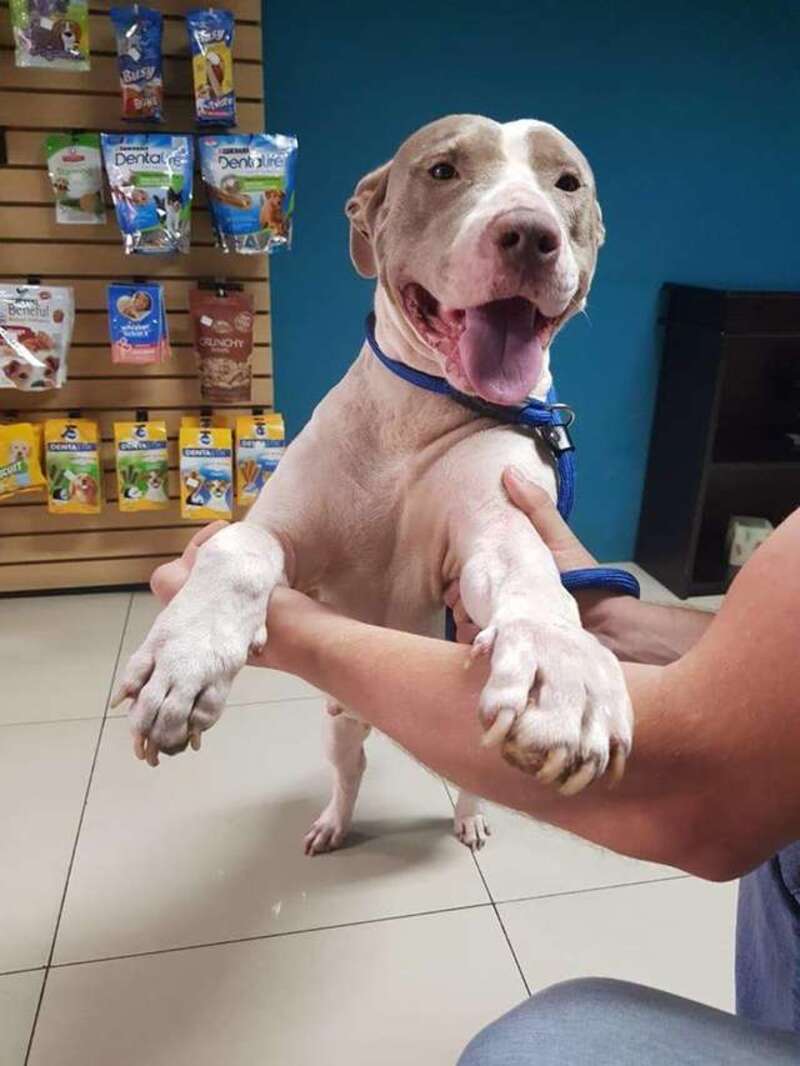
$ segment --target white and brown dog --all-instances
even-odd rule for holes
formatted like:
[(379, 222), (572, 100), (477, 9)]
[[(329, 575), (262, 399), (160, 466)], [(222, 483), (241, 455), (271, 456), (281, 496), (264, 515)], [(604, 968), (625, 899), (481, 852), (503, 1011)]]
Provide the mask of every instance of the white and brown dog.
[[(482, 630), (478, 642), (492, 662), (478, 711), (507, 759), (572, 793), (624, 761), (631, 744), (632, 712), (618, 663), (580, 624), (576, 603), (562, 587), (552, 557), (526, 518), (510, 504), (501, 487), (501, 470), (513, 463), (555, 496), (555, 477), (550, 458), (531, 439), (440, 396), (420, 390), (386, 370), (365, 345), (343, 380), (322, 401), (244, 521), (225, 528), (202, 547), (187, 583), (162, 613), (126, 669), (117, 698), (133, 698), (129, 720), (150, 754), (183, 750), (192, 732), (207, 729), (219, 718), (232, 680), (253, 649), (264, 645), (267, 602), (274, 586), (286, 582), (356, 618), (423, 634), (440, 635), (443, 588), (458, 577), (464, 606)], [(518, 404), (530, 395), (544, 399), (550, 385), (549, 348), (556, 331), (584, 305), (604, 232), (592, 172), (580, 150), (554, 126), (532, 119), (503, 124), (478, 116), (450, 116), (422, 128), (402, 145), (393, 159), (362, 179), (347, 205), (353, 263), (364, 277), (376, 277), (376, 335), (382, 351), (412, 367), (446, 378), (455, 388), (497, 404)], [(366, 726), (345, 712), (329, 715), (327, 748), (334, 772), (333, 798), (307, 834), (306, 849), (313, 854), (339, 846), (348, 830), (363, 769)], [(456, 833), (472, 847), (482, 845), (486, 826), (475, 798), (461, 795), (456, 808)]]

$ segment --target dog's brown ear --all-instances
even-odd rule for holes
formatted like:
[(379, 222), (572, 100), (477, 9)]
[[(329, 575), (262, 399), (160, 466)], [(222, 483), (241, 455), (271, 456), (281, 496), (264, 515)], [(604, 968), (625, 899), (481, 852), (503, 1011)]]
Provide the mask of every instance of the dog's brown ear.
[(374, 228), (378, 212), (385, 203), (391, 160), (361, 179), (345, 206), (345, 212), (350, 222), (350, 255), (357, 272), (363, 277), (369, 278), (377, 276), (377, 267), (373, 247)]

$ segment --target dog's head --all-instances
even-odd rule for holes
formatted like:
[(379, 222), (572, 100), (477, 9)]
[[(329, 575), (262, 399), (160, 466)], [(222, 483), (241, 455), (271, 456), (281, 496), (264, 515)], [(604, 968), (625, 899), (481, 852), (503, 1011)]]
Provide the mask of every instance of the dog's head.
[(432, 372), (443, 373), (454, 387), (500, 404), (519, 403), (537, 387), (552, 337), (565, 321), (584, 306), (604, 232), (592, 171), (579, 149), (555, 127), (537, 120), (524, 120), (503, 124), (478, 116), (449, 116), (420, 129), (402, 145), (393, 159), (360, 180), (345, 209), (351, 224), (350, 248), (353, 261), (361, 276), (378, 278), (382, 296), (379, 304), (416, 358), (430, 362)]

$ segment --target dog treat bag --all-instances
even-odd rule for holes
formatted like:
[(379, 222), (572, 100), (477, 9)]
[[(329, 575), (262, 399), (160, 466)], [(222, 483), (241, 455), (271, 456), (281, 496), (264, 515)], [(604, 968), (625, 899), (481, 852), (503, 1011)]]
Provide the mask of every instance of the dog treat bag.
[(252, 375), (251, 360), (253, 345), (254, 309), (252, 294), (237, 291), (221, 292), (196, 289), (190, 291), (190, 310), (195, 350), (197, 355), (202, 399), (214, 403), (249, 402), (251, 398)]
[(0, 388), (14, 387), (26, 391), (51, 389), (61, 387), (66, 380), (67, 358), (74, 321), (74, 298), (72, 288), (40, 286), (8, 286), (0, 284)]
[(169, 340), (163, 288), (160, 284), (150, 283), (133, 284), (113, 283), (107, 287), (107, 298), (112, 357), (113, 363), (145, 364), (162, 362), (170, 357), (171, 351)]
[(146, 421), (142, 422), (119, 422), (114, 424), (118, 501), (120, 511), (125, 512), (160, 510), (169, 506), (167, 478), (168, 474), (167, 434), (166, 422), (161, 421)]
[(18, 493), (25, 493), (38, 490), (45, 484), (39, 460), (39, 443), (32, 423), (0, 424), (0, 500), (8, 498)]
[(243, 416), (236, 419), (236, 468), (237, 502), (241, 505), (248, 506), (254, 502), (264, 485), (276, 468), (285, 450), (285, 431), (282, 415), (275, 413), (265, 415)]
[(162, 37), (163, 21), (161, 13), (142, 4), (130, 6), (111, 7), (110, 13), (116, 36), (119, 78), (122, 97), (122, 118), (139, 121), (163, 121)]
[(182, 424), (179, 435), (181, 514), (183, 518), (201, 521), (232, 518), (232, 434), (230, 428), (217, 428), (205, 425), (197, 426)]
[(198, 9), (188, 12), (186, 19), (192, 58), (196, 119), (199, 124), (227, 127), (236, 125), (236, 107), (233, 80), (232, 47), (235, 23), (233, 13), (218, 9)]
[(48, 171), (55, 197), (56, 221), (61, 224), (103, 224), (107, 220), (102, 189), (102, 161), (99, 133), (56, 133), (47, 135), (45, 143)]
[(260, 134), (223, 134), (199, 137), (202, 177), (207, 189), (217, 241), (222, 250), (250, 254), (270, 252), (291, 246), (297, 148), (297, 139), (291, 136)]
[(48, 509), (52, 514), (95, 514), (101, 511), (101, 469), (99, 459), (99, 436), (97, 423), (85, 418), (48, 420), (45, 424), (44, 436), (47, 483)]
[(190, 239), (190, 214), (192, 194), (193, 160), (192, 138), (188, 136), (153, 133), (110, 134), (104, 132), (101, 137), (104, 160), (126, 253), (159, 253), (188, 252)]
[(16, 52), (16, 65), (22, 67), (41, 67), (56, 70), (84, 71), (90, 69), (88, 0), (10, 0), (10, 13)]

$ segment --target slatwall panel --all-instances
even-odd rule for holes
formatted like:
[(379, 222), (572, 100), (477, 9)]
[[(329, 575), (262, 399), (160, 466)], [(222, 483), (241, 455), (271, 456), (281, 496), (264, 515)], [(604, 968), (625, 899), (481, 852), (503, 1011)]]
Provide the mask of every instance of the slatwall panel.
[[(196, 182), (192, 226), (192, 250), (188, 256), (124, 256), (110, 205), (107, 226), (57, 226), (42, 145), (45, 133), (61, 130), (147, 129), (121, 122), (115, 46), (107, 0), (90, 0), (92, 70), (78, 73), (15, 68), (8, 4), (0, 0), (0, 126), (6, 127), (7, 165), (0, 165), (0, 281), (22, 281), (35, 276), (44, 283), (74, 286), (77, 312), (67, 383), (64, 389), (32, 394), (0, 389), (0, 418), (14, 412), (26, 420), (40, 421), (76, 410), (100, 422), (105, 473), (105, 504), (101, 515), (49, 515), (43, 492), (0, 502), (0, 593), (146, 583), (154, 566), (180, 552), (196, 527), (179, 519), (176, 436), (181, 415), (201, 409), (188, 314), (188, 292), (200, 280), (222, 277), (241, 282), (256, 300), (253, 405), (273, 407), (267, 258), (226, 255), (214, 250), (208, 209), (204, 194)], [(113, 421), (133, 418), (140, 408), (167, 422), (170, 440), (170, 509), (122, 515), (117, 508), (113, 448)], [(167, 363), (140, 367), (112, 364), (107, 336), (105, 289), (110, 280), (129, 280), (136, 275), (163, 282), (174, 357)], [(223, 0), (237, 18), (234, 52), (239, 131), (256, 132), (264, 130), (261, 19), (261, 0)], [(164, 15), (165, 131), (194, 131), (191, 64), (183, 16), (198, 0), (150, 0)], [(228, 408), (231, 414), (246, 413), (251, 408)]]

